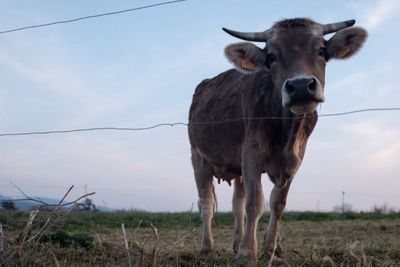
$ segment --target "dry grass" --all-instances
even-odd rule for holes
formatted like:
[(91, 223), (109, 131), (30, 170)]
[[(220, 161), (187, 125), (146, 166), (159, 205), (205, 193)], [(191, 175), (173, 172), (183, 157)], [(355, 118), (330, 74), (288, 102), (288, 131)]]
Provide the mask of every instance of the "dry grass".
[[(232, 249), (233, 238), (233, 229), (227, 225), (220, 225), (213, 229), (217, 247), (217, 254), (213, 256), (205, 256), (199, 255), (199, 228), (197, 224), (192, 231), (179, 227), (159, 227), (155, 228), (124, 227), (126, 238), (120, 228), (98, 227), (94, 226), (88, 233), (93, 237), (93, 245), (86, 247), (71, 245), (64, 246), (59, 243), (43, 242), (25, 246), (21, 253), (17, 253), (20, 230), (16, 229), (8, 231), (3, 229), (5, 239), (3, 252), (0, 257), (0, 266), (233, 266), (234, 256)], [(282, 239), (284, 251), (280, 257), (275, 259), (273, 266), (400, 266), (400, 219), (389, 220), (356, 220), (315, 222), (307, 221), (295, 221), (285, 222), (282, 227)], [(266, 225), (265, 220), (261, 225), (258, 237), (261, 245)], [(259, 266), (266, 266), (261, 257)]]

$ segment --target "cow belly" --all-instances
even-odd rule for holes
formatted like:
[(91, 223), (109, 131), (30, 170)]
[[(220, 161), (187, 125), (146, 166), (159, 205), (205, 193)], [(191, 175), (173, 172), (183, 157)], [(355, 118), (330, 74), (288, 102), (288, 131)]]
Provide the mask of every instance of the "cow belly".
[(239, 84), (243, 76), (235, 70), (230, 70), (211, 79), (203, 81), (196, 89), (191, 106), (189, 114), (189, 137), (192, 148), (194, 150), (213, 167), (215, 177), (223, 179), (230, 179), (241, 175), (241, 149), (244, 138), (244, 122), (239, 118), (243, 117), (242, 109), (241, 92)]
[(216, 174), (228, 173), (237, 175), (241, 175), (241, 152), (240, 145), (232, 145), (224, 149), (223, 143), (225, 142), (221, 142), (218, 144), (213, 142), (211, 143), (200, 143), (192, 146), (200, 156), (208, 162), (214, 169)]

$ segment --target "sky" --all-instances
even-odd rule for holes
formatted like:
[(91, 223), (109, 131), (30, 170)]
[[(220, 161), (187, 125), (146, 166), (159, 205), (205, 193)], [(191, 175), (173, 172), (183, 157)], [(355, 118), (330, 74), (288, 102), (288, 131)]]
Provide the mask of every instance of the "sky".
[[(333, 113), (366, 108), (400, 106), (400, 82), (398, 78), (400, 57), (399, 46), (400, 0), (273, 1), (190, 1), (111, 16), (0, 35), (0, 133), (55, 130), (95, 127), (143, 127), (165, 122), (187, 122), (189, 108), (195, 87), (205, 78), (210, 78), (232, 67), (223, 54), (224, 46), (239, 40), (222, 32), (221, 27), (244, 31), (262, 31), (270, 27), (274, 22), (285, 18), (308, 17), (321, 23), (328, 23), (356, 18), (356, 24), (369, 30), (369, 38), (360, 52), (350, 59), (329, 61), (326, 72), (325, 101), (318, 109), (319, 114)], [(111, 131), (32, 136), (0, 137), (0, 195), (19, 197), (13, 182), (30, 196), (61, 198), (71, 185), (76, 186), (68, 198), (72, 199), (85, 193), (85, 184), (89, 192), (97, 192), (92, 198), (96, 204), (121, 209), (142, 209), (152, 211), (185, 211), (197, 204), (197, 194), (190, 159), (190, 147), (185, 126), (169, 126), (141, 132), (115, 132)], [(345, 191), (345, 201), (358, 210), (369, 210), (375, 205), (386, 203), (400, 209), (400, 111), (356, 114), (344, 117), (328, 117), (320, 119), (308, 143), (305, 158), (292, 184), (287, 203), (287, 210), (313, 210), (328, 211), (342, 202), (342, 192)], [(88, 1), (2, 0), (0, 4), (0, 31), (21, 27), (142, 6), (157, 3), (149, 0), (123, 1)], [(231, 210), (232, 187), (215, 183), (219, 210)], [(267, 200), (273, 184), (263, 175), (264, 192)]]

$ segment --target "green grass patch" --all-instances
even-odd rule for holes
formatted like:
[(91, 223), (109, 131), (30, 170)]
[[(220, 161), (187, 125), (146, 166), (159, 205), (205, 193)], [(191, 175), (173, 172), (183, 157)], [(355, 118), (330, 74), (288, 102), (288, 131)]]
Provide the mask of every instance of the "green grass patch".
[[(201, 219), (198, 212), (188, 213), (190, 212), (156, 212), (134, 211), (119, 211), (117, 212), (71, 212), (61, 220), (57, 221), (58, 226), (62, 227), (64, 230), (72, 232), (77, 231), (87, 231), (98, 228), (106, 228), (111, 229), (120, 228), (123, 222), (126, 228), (148, 228), (152, 224), (159, 228), (172, 229), (186, 229), (192, 227), (197, 227), (201, 225)], [(365, 220), (378, 220), (382, 219), (391, 220), (400, 219), (400, 212), (385, 214), (368, 212), (346, 213), (324, 212), (305, 212), (289, 211), (284, 213), (282, 219), (284, 222), (307, 221), (317, 221)], [(0, 222), (5, 230), (12, 230), (24, 228), (29, 217), (29, 212), (7, 211), (9, 212), (0, 212)], [(217, 227), (232, 227), (234, 218), (232, 212), (218, 212), (214, 217), (214, 225)], [(50, 213), (42, 212), (35, 218), (34, 227), (42, 225), (49, 216), (54, 216)], [(269, 218), (269, 214), (265, 213), (260, 220), (266, 222)]]

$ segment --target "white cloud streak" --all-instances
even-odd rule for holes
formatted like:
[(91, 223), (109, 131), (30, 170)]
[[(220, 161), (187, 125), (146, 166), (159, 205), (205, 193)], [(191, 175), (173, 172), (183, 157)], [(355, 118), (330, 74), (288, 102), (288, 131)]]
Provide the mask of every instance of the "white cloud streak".
[(376, 29), (394, 17), (399, 12), (400, 8), (400, 1), (396, 0), (377, 0), (374, 5), (364, 11), (362, 15), (364, 21), (363, 21), (362, 25), (371, 30)]

